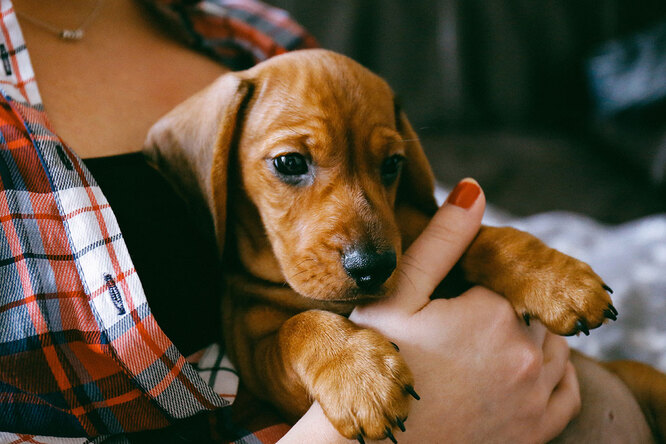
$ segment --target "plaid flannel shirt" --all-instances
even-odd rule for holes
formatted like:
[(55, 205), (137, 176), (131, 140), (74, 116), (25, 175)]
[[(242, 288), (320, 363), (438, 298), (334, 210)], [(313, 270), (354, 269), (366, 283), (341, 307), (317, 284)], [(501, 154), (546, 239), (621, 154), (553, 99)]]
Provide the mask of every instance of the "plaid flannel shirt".
[[(201, 424), (210, 424), (210, 416), (227, 425), (221, 436), (220, 427), (194, 426), (198, 435), (190, 435), (186, 425), (154, 442), (167, 442), (173, 439), (201, 442), (243, 439), (247, 442), (269, 442), (280, 436), (265, 428), (253, 434), (230, 424), (229, 404), (234, 399), (238, 382), (231, 366), (216, 345), (194, 357), (194, 365), (186, 360), (156, 324), (112, 209), (82, 161), (58, 138), (45, 115), (26, 46), (11, 1), (0, 0), (0, 217), (0, 442), (92, 442), (128, 440), (129, 433), (164, 428), (173, 424), (187, 424), (186, 418), (202, 418), (202, 412), (212, 412)], [(283, 12), (254, 0), (164, 1), (143, 1), (164, 17), (179, 25), (188, 43), (236, 69), (292, 49), (315, 46), (315, 41)]]

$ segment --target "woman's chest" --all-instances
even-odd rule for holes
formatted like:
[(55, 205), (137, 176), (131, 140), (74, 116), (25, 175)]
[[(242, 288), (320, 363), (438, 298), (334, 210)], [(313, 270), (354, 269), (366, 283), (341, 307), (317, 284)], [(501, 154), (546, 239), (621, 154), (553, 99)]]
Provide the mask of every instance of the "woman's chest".
[(45, 109), (57, 133), (82, 157), (99, 157), (136, 151), (140, 149), (147, 130), (157, 119), (183, 100), (201, 89), (227, 70), (216, 62), (172, 40), (151, 25), (143, 15), (119, 20), (109, 10), (109, 16), (101, 18), (80, 42), (67, 43), (34, 27), (24, 26), (24, 32)]

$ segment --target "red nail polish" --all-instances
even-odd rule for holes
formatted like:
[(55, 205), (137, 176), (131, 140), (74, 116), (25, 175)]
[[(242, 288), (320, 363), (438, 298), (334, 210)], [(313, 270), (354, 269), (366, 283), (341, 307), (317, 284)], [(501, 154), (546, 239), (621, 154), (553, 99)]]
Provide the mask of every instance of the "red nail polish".
[(476, 182), (468, 180), (461, 180), (447, 198), (447, 203), (466, 209), (469, 209), (477, 199), (480, 193), (480, 188)]

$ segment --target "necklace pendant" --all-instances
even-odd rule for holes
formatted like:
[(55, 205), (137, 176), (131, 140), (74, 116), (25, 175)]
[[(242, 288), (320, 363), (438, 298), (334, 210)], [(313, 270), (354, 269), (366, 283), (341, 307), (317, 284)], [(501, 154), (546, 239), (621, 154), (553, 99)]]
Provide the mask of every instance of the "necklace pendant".
[(69, 30), (71, 29), (64, 29), (59, 33), (59, 37), (64, 40), (75, 41), (81, 40), (82, 39), (84, 35), (84, 31), (81, 29)]

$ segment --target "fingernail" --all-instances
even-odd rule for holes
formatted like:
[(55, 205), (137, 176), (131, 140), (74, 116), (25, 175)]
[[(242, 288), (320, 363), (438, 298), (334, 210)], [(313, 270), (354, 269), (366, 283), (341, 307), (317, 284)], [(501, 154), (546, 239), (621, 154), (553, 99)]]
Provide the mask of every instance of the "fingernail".
[(468, 179), (462, 179), (450, 194), (447, 199), (447, 203), (466, 209), (469, 209), (477, 199), (481, 191), (479, 186), (475, 181)]

